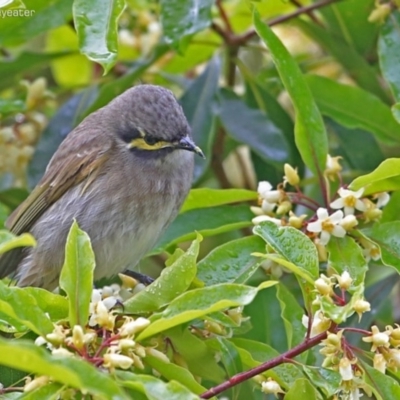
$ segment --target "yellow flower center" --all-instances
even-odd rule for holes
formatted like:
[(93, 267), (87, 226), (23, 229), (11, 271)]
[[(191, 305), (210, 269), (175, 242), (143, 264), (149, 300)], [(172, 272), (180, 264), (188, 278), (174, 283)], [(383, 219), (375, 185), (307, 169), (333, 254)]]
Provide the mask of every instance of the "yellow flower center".
[(357, 198), (351, 195), (344, 198), (344, 202), (345, 206), (350, 207), (355, 207), (357, 199)]
[(322, 221), (321, 227), (322, 225), (322, 230), (326, 231), (330, 233), (333, 231), (334, 227), (334, 225), (329, 218)]

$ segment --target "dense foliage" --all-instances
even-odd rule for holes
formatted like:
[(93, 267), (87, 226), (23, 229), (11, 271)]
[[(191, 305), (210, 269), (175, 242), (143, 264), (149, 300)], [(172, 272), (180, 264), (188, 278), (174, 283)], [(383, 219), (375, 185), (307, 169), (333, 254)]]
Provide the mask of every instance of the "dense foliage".
[[(400, 147), (400, 5), (398, 0), (225, 0), (0, 0), (0, 226), (39, 180), (50, 157), (68, 132), (88, 115), (131, 86), (143, 82), (166, 86), (175, 92), (190, 123), (196, 143), (203, 149), (207, 160), (197, 159), (193, 187), (180, 213), (151, 254), (139, 264), (141, 271), (158, 278), (147, 287), (124, 275), (111, 282), (93, 282), (94, 256), (88, 235), (79, 228), (79, 220), (72, 225), (66, 245), (66, 258), (60, 280), (60, 293), (13, 286), (8, 278), (0, 283), (0, 397), (14, 399), (86, 398), (111, 399), (190, 399), (219, 397), (232, 399), (297, 398), (318, 399), (399, 399), (400, 337), (398, 295), (400, 264)], [(35, 246), (35, 239), (28, 233), (16, 237), (5, 229), (0, 230), (0, 253), (19, 246)]]

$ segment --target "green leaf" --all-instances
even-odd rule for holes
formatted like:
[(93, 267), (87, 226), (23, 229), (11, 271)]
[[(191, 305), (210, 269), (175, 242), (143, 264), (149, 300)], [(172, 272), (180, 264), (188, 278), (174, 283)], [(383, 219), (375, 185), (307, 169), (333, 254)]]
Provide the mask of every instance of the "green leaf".
[(171, 302), (164, 312), (162, 312), (160, 318), (151, 323), (151, 325), (141, 332), (137, 339), (139, 341), (176, 326), (217, 311), (232, 307), (244, 306), (252, 301), (259, 290), (275, 285), (277, 282), (273, 281), (264, 282), (256, 288), (237, 284), (221, 284), (192, 290), (181, 295)]
[(239, 64), (239, 67), (246, 80), (246, 89), (245, 98), (246, 102), (250, 107), (259, 109), (265, 113), (275, 126), (279, 128), (286, 139), (289, 153), (289, 158), (287, 161), (292, 165), (296, 166), (302, 171), (303, 164), (298, 150), (295, 144), (294, 135), (294, 125), (292, 119), (276, 99), (276, 97), (267, 90), (264, 85), (255, 81), (252, 73)]
[(328, 261), (331, 268), (339, 275), (346, 271), (348, 272), (353, 280), (352, 287), (348, 290), (352, 293), (355, 286), (362, 285), (365, 279), (365, 275), (368, 269), (368, 265), (367, 264), (361, 248), (354, 239), (348, 236), (341, 238), (334, 237), (332, 236), (327, 246), (328, 254), (329, 252)]
[(4, 253), (15, 248), (22, 247), (28, 247), (35, 246), (36, 242), (33, 236), (29, 233), (25, 233), (19, 236), (16, 236), (6, 230), (0, 230), (0, 254)]
[(16, 100), (12, 99), (0, 99), (0, 114), (1, 114), (5, 115), (14, 113), (23, 112), (26, 110), (26, 106), (25, 101), (24, 101), (17, 99)]
[(311, 282), (318, 278), (319, 270), (318, 254), (314, 243), (302, 232), (290, 226), (280, 227), (271, 222), (264, 222), (253, 228), (253, 232), (265, 240), (274, 250), (277, 253), (306, 273), (309, 278), (311, 278)]
[(368, 174), (364, 175), (358, 177), (350, 183), (349, 188), (352, 190), (358, 190), (364, 187), (365, 189), (363, 194), (366, 195), (372, 194), (380, 192), (396, 190), (400, 189), (400, 158), (389, 158), (382, 162), (375, 170)]
[(58, 294), (53, 293), (41, 288), (32, 287), (28, 287), (23, 290), (32, 296), (36, 301), (39, 308), (49, 317), (51, 321), (58, 321), (67, 318), (69, 310), (68, 305), (68, 301), (65, 297)]
[(158, 279), (124, 303), (123, 312), (136, 314), (155, 311), (169, 303), (178, 296), (186, 291), (192, 282), (196, 275), (196, 261), (199, 251), (199, 246), (202, 239), (199, 234), (196, 239), (192, 244), (188, 250), (182, 255), (170, 266), (164, 269)]
[(53, 382), (54, 383), (49, 383), (44, 386), (38, 388), (34, 390), (28, 392), (24, 392), (21, 396), (18, 397), (18, 400), (38, 400), (36, 399), (45, 400), (52, 400), (56, 399), (60, 397), (60, 392), (62, 391), (63, 387), (61, 384)]
[(304, 372), (312, 383), (319, 388), (323, 392), (326, 398), (332, 397), (338, 390), (340, 386), (341, 381), (341, 377), (339, 372), (324, 368), (320, 367), (313, 367), (306, 365), (302, 366)]
[[(385, 158), (385, 157), (375, 137), (370, 133), (364, 130), (347, 128), (332, 120), (326, 119), (327, 129), (335, 135), (338, 142), (339, 148), (335, 151), (335, 155), (339, 155), (343, 157), (346, 163), (352, 170), (369, 172), (375, 169)], [(357, 147), (357, 152), (352, 151)]]
[(197, 277), (204, 282), (206, 286), (227, 282), (238, 283), (245, 283), (258, 268), (259, 264), (259, 259), (251, 254), (254, 252), (261, 252), (265, 251), (265, 242), (256, 236), (250, 236), (231, 241), (213, 249), (210, 253), (199, 262), (197, 268), (198, 272)]
[[(253, 368), (273, 358), (280, 356), (279, 352), (278, 352), (270, 346), (264, 343), (246, 339), (238, 338), (234, 338), (229, 341), (235, 344), (241, 357), (243, 364), (250, 368)], [(286, 363), (277, 366), (263, 373), (264, 376), (272, 377), (275, 380), (285, 389), (289, 388), (296, 380), (302, 378), (303, 375), (298, 367), (293, 364)]]
[(389, 376), (384, 374), (376, 369), (367, 365), (368, 364), (363, 363), (363, 367), (366, 371), (365, 378), (367, 383), (369, 383), (371, 388), (376, 396), (377, 400), (396, 400), (400, 398), (400, 386), (398, 381)]
[(269, 27), (260, 18), (257, 12), (254, 13), (254, 22), (256, 30), (258, 34), (268, 47), (281, 79), (293, 102), (296, 113), (295, 136), (296, 144), (299, 151), (305, 164), (309, 167), (311, 171), (320, 176), (325, 168), (328, 146), (327, 136), (322, 117), (315, 103), (311, 93), (298, 66), (282, 43)]
[[(213, 207), (222, 205), (254, 200), (258, 198), (257, 192), (243, 189), (221, 189), (201, 188), (196, 189), (192, 189), (189, 193), (180, 211), (182, 213), (194, 209)], [(0, 194), (0, 202), (1, 200), (1, 192)]]
[[(195, 79), (183, 95), (180, 100), (184, 113), (192, 129), (192, 135), (196, 143), (203, 151), (206, 157), (206, 161), (199, 157), (195, 157), (194, 179), (197, 180), (204, 174), (211, 160), (211, 151), (213, 142), (215, 127), (215, 107), (216, 95), (218, 91), (218, 82), (220, 74), (220, 60), (215, 56), (208, 64), (204, 72)], [(170, 5), (170, 0), (165, 1)]]
[(28, 72), (33, 75), (39, 68), (47, 66), (49, 62), (69, 54), (69, 52), (48, 53), (44, 54), (29, 52), (22, 52), (15, 57), (8, 59), (5, 61), (0, 62), (0, 91), (8, 87), (15, 85), (23, 73)]
[(179, 49), (180, 42), (187, 36), (200, 31), (208, 27), (211, 22), (211, 9), (214, 4), (214, 0), (161, 0), (161, 23), (163, 27), (164, 37), (167, 43), (171, 44), (174, 48)]
[(48, 376), (55, 381), (72, 387), (80, 389), (96, 396), (117, 400), (128, 400), (128, 397), (108, 375), (100, 371), (90, 364), (77, 358), (58, 357), (50, 355), (47, 351), (35, 345), (31, 342), (24, 340), (13, 341), (0, 338), (0, 352), (2, 356), (0, 360), (0, 364), (35, 374)]
[(377, 23), (372, 23), (367, 20), (374, 7), (374, 0), (353, 0), (348, 2), (344, 2), (332, 3), (326, 7), (322, 7), (319, 11), (322, 15), (327, 23), (326, 31), (333, 36), (341, 38), (345, 42), (352, 46), (358, 53), (367, 58), (373, 52), (376, 45), (376, 39), (378, 35), (379, 27)]
[(193, 209), (184, 213), (179, 215), (169, 227), (151, 254), (155, 254), (160, 252), (172, 245), (185, 241), (194, 239), (196, 235), (195, 231), (199, 232), (203, 237), (212, 236), (217, 234), (247, 227), (252, 225), (251, 220), (254, 216), (247, 205), (232, 206), (224, 205), (223, 206), (200, 209)]
[(399, 54), (397, 50), (400, 44), (400, 14), (399, 10), (392, 10), (381, 28), (378, 46), (378, 52), (380, 65), (384, 79), (388, 82), (394, 96), (397, 101), (400, 101), (400, 77), (398, 72), (399, 62)]
[(222, 89), (220, 95), (221, 102), (220, 115), (221, 121), (231, 137), (241, 143), (247, 144), (250, 148), (264, 159), (274, 165), (282, 166), (284, 162), (288, 159), (288, 146), (285, 138), (281, 130), (276, 126), (272, 122), (264, 113), (257, 109), (251, 108), (232, 91)]
[(390, 199), (388, 203), (383, 209), (382, 218), (380, 219), (380, 223), (384, 223), (398, 220), (400, 213), (400, 191), (395, 191), (397, 192), (393, 192), (390, 196)]
[[(398, 132), (400, 127), (393, 116), (390, 107), (379, 98), (368, 92), (358, 87), (342, 84), (327, 78), (315, 75), (309, 75), (305, 78), (311, 90), (319, 108), (322, 114), (329, 116), (341, 124), (350, 128), (360, 128), (372, 133), (379, 139), (384, 142), (393, 143), (393, 141), (399, 142), (399, 137)], [(360, 112), (360, 106), (362, 103), (362, 112)]]
[(83, 327), (87, 324), (89, 313), (89, 304), (91, 299), (93, 283), (93, 273), (95, 266), (95, 257), (91, 245), (89, 236), (83, 231), (79, 227), (76, 221), (74, 221), (68, 235), (65, 250), (65, 260), (60, 277), (60, 287), (67, 293), (69, 304), (69, 321), (71, 326), (79, 325)]
[(310, 382), (310, 381), (304, 378), (300, 378), (302, 379), (297, 379), (286, 394), (285, 396), (285, 400), (298, 400), (300, 393), (303, 398), (305, 398), (308, 400), (317, 400), (319, 397), (317, 392), (313, 385)]
[[(1, 365), (0, 366), (0, 373), (2, 386), (6, 388), (10, 386), (15, 385), (15, 383), (21, 380), (26, 377), (26, 373), (13, 368), (8, 367)], [(4, 396), (4, 400), (6, 399)], [(2, 399), (3, 400), (3, 396)]]
[[(37, 334), (43, 336), (53, 331), (53, 325), (51, 321), (45, 313), (39, 306), (34, 296), (32, 296), (29, 292), (22, 288), (6, 286), (3, 282), (0, 281), (0, 318), (12, 325), (14, 321), (24, 326), (33, 331)], [(16, 326), (16, 328), (23, 328), (20, 326)]]
[(18, 15), (8, 16), (0, 13), (1, 20), (0, 29), (0, 46), (14, 46), (28, 41), (38, 35), (51, 29), (62, 25), (68, 22), (71, 16), (73, 0), (24, 0), (23, 3), (25, 5), (24, 9), (9, 10), (1, 9), (1, 13), (12, 11)]
[(106, 74), (116, 62), (118, 47), (118, 20), (125, 6), (124, 0), (75, 0), (73, 3), (73, 15), (75, 28), (78, 34), (80, 49), (88, 58), (102, 65)]
[(220, 382), (225, 378), (225, 374), (215, 357), (215, 351), (208, 346), (208, 341), (206, 342), (195, 335), (184, 325), (182, 326), (177, 326), (165, 332), (165, 336), (169, 339), (173, 347), (174, 351), (182, 357), (187, 365), (189, 370), (193, 375), (198, 376), (213, 382)]
[(149, 400), (199, 400), (200, 398), (178, 382), (173, 380), (169, 382), (164, 382), (159, 379), (149, 375), (141, 375), (130, 373), (132, 372), (118, 370), (116, 373), (118, 384), (126, 388), (133, 389), (146, 395)]
[(400, 273), (400, 221), (395, 221), (379, 224), (375, 224), (370, 228), (361, 230), (363, 234), (372, 241), (379, 246), (383, 263), (394, 268)]
[(186, 369), (177, 365), (172, 363), (173, 362), (168, 363), (156, 357), (148, 355), (144, 359), (145, 363), (154, 369), (162, 375), (168, 382), (173, 380), (178, 382), (196, 394), (200, 394), (206, 391), (207, 389), (198, 383), (190, 372)]
[(11, 188), (0, 192), (0, 202), (7, 206), (8, 207), (12, 210), (13, 210), (19, 206), (27, 197), (29, 193), (26, 189), (18, 188)]
[(288, 350), (304, 341), (306, 330), (302, 323), (302, 318), (304, 314), (304, 311), (298, 301), (284, 284), (280, 284), (276, 286), (277, 290), (277, 298), (279, 301), (281, 308), (281, 316), (284, 323), (287, 337)]
[(337, 60), (347, 71), (360, 87), (374, 94), (389, 104), (391, 100), (386, 92), (382, 89), (378, 74), (375, 69), (364, 57), (360, 55), (354, 47), (350, 44), (336, 36), (328, 32), (325, 28), (313, 23), (309, 23), (302, 19), (296, 19), (295, 24), (301, 28), (305, 34), (309, 36)]
[(68, 25), (64, 25), (60, 27), (47, 32), (46, 39), (46, 50), (51, 52), (64, 51), (69, 51), (71, 54), (59, 59), (52, 60), (50, 66), (53, 78), (59, 86), (70, 88), (79, 88), (91, 85), (92, 83), (93, 71), (93, 63), (84, 55), (79, 53), (79, 41), (76, 33), (72, 26)]

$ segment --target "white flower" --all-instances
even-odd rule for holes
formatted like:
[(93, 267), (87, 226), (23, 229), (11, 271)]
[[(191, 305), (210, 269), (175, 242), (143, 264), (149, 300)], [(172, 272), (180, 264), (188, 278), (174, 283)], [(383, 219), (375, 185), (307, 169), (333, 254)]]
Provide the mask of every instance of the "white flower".
[[(331, 324), (331, 320), (325, 317), (322, 311), (318, 311), (314, 314), (311, 327), (310, 337), (313, 337), (321, 333), (326, 331), (330, 326)], [(302, 323), (304, 327), (308, 328), (309, 321), (309, 317), (307, 315), (303, 315), (302, 319)]]
[(266, 181), (262, 181), (260, 182), (259, 182), (257, 190), (258, 193), (261, 198), (265, 198), (265, 196), (272, 188), (273, 187), (270, 182)]
[(331, 203), (330, 206), (334, 209), (339, 209), (344, 208), (344, 212), (346, 216), (354, 213), (355, 209), (361, 211), (365, 211), (366, 207), (362, 200), (360, 199), (364, 191), (364, 187), (355, 192), (341, 187), (338, 191), (340, 197)]
[(307, 230), (311, 232), (317, 233), (321, 233), (319, 243), (325, 246), (329, 241), (331, 235), (338, 237), (343, 237), (346, 235), (346, 231), (340, 224), (343, 218), (343, 212), (339, 210), (329, 216), (328, 211), (324, 208), (319, 208), (317, 211), (318, 220), (310, 223), (307, 226)]
[(349, 381), (353, 379), (355, 377), (354, 376), (350, 360), (346, 357), (345, 357), (341, 359), (339, 363), (339, 372), (341, 376), (343, 381)]
[(275, 208), (277, 203), (281, 200), (283, 196), (281, 191), (277, 190), (272, 190), (272, 186), (267, 180), (259, 182), (257, 191), (262, 201), (261, 203), (261, 207), (264, 213), (271, 213)]
[(378, 194), (374, 197), (377, 199), (377, 203), (376, 204), (377, 208), (381, 208), (388, 204), (388, 203), (390, 199), (390, 195), (386, 192), (382, 192)]

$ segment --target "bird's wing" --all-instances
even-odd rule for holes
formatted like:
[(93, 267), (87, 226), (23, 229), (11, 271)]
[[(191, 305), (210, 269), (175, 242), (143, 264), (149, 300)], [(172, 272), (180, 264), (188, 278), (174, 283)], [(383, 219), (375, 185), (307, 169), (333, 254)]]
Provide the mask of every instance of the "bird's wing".
[(100, 155), (93, 148), (90, 154), (75, 154), (59, 159), (54, 159), (39, 184), (31, 193), (25, 201), (11, 214), (6, 223), (6, 227), (13, 233), (17, 235), (29, 231), (36, 220), (53, 204), (71, 188), (77, 185), (86, 179), (87, 183), (86, 188), (92, 183), (100, 170), (101, 165), (105, 162), (108, 157), (104, 153)]
[[(51, 160), (42, 179), (37, 186), (28, 197), (10, 216), (6, 222), (6, 227), (13, 233), (17, 235), (30, 231), (36, 220), (53, 204), (71, 188), (86, 180), (85, 189), (93, 182), (100, 171), (101, 167), (108, 158), (108, 152), (109, 148), (105, 148), (104, 144), (95, 144), (90, 141), (89, 151), (81, 152), (72, 146), (62, 144)], [(19, 263), (23, 257), (23, 248), (16, 248), (0, 256), (0, 279), (15, 271)]]

